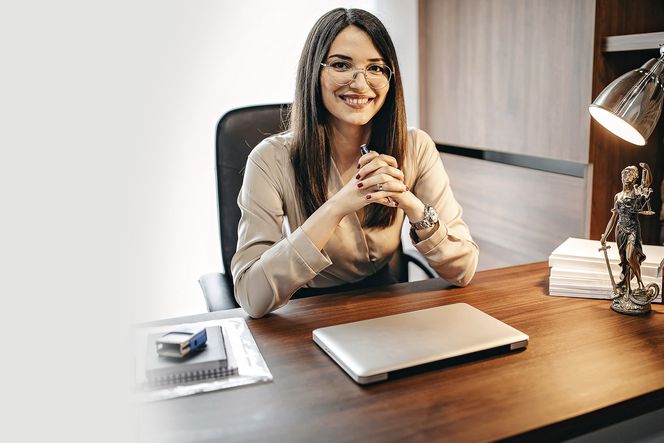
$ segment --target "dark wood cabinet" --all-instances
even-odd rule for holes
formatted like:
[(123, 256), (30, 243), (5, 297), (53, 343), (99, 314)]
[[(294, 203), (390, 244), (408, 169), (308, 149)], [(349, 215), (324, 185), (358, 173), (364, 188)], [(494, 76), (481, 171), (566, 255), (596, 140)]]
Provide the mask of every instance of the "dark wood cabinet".
[[(664, 43), (664, 0), (597, 0), (596, 9), (593, 72), (593, 98), (597, 96), (608, 84), (626, 72), (638, 68), (649, 59), (659, 56), (657, 42)], [(664, 244), (661, 236), (662, 184), (664, 165), (664, 135), (662, 118), (645, 147), (635, 146), (618, 138), (592, 120), (590, 128), (589, 150), (589, 162), (593, 165), (591, 217), (590, 222), (590, 238), (598, 239), (605, 229), (613, 203), (613, 196), (621, 190), (620, 171), (626, 166), (647, 162), (653, 171), (653, 195), (650, 200), (655, 215), (641, 218), (642, 236), (645, 244)]]

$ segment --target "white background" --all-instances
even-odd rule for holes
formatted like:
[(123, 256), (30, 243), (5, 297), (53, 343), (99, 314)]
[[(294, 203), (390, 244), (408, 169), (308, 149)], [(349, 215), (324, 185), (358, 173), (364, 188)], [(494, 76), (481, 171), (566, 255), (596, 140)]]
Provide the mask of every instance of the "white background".
[[(138, 437), (131, 425), (141, 418), (126, 403), (130, 385), (129, 326), (133, 322), (204, 312), (204, 301), (196, 280), (201, 274), (221, 269), (215, 193), (214, 136), (217, 120), (229, 109), (247, 105), (292, 101), (297, 58), (310, 27), (321, 14), (341, 4), (333, 1), (156, 1), (108, 2), (63, 0), (56, 2), (27, 0), (0, 7), (0, 130), (1, 274), (3, 354), (0, 376), (3, 380), (3, 441), (131, 441)], [(402, 67), (410, 125), (418, 125), (417, 10), (416, 0), (351, 1), (342, 5), (368, 8), (382, 18), (394, 40)]]

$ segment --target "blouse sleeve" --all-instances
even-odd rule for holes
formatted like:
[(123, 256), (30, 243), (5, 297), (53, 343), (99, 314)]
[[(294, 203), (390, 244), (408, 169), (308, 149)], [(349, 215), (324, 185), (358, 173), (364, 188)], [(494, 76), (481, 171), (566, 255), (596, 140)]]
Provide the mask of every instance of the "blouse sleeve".
[(284, 220), (283, 185), (283, 174), (276, 162), (262, 151), (267, 151), (259, 145), (250, 155), (246, 165), (242, 187), (238, 199), (241, 216), (238, 228), (238, 240), (237, 251), (232, 260), (231, 267), (234, 283), (235, 297), (238, 303), (251, 317), (258, 318), (284, 305), (295, 291), (306, 284), (331, 263), (328, 256), (316, 248), (302, 229), (298, 227), (291, 235), (285, 236), (282, 226)]
[(415, 130), (414, 148), (416, 152), (416, 178), (413, 188), (413, 192), (422, 202), (431, 206), (437, 211), (439, 218), (439, 227), (429, 238), (413, 244), (441, 277), (456, 285), (465, 286), (470, 282), (476, 271), (479, 255), (479, 248), (472, 238), (468, 227), (462, 218), (462, 208), (455, 199), (449, 184), (449, 178), (444, 168), (442, 161), (433, 141), (427, 134), (419, 130)]

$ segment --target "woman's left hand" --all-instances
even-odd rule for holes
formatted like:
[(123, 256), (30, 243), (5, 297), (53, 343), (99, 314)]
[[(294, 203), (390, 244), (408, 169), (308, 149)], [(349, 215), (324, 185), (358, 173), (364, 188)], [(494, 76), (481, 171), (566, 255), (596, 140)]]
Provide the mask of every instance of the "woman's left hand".
[[(362, 187), (371, 191), (371, 198), (374, 202), (388, 206), (402, 208), (407, 214), (410, 212), (414, 213), (424, 206), (420, 200), (413, 194), (404, 182), (404, 174), (398, 167), (397, 161), (394, 157), (384, 154), (380, 154), (374, 151), (370, 151), (369, 153), (362, 156), (359, 161), (358, 168), (358, 187)], [(387, 191), (390, 191), (391, 197), (387, 198)]]

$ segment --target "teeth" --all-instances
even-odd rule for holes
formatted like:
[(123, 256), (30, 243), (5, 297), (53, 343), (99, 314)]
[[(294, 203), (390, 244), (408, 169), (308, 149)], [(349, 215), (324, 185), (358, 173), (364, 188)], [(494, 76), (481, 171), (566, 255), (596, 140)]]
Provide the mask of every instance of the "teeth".
[(357, 98), (343, 97), (343, 100), (350, 104), (364, 104), (368, 103), (369, 99), (367, 98)]

